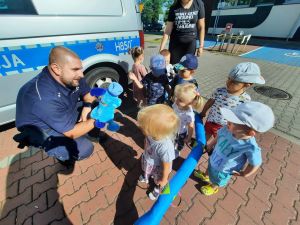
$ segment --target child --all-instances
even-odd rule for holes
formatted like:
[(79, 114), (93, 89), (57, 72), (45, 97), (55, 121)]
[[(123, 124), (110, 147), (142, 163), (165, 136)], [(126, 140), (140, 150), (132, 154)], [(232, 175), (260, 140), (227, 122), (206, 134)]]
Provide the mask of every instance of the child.
[(170, 64), (170, 60), (171, 54), (169, 50), (168, 49), (164, 49), (160, 51), (160, 54), (164, 56), (166, 63), (166, 72), (169, 82), (171, 82), (176, 74), (174, 68), (172, 64)]
[[(144, 65), (142, 64), (144, 60), (144, 52), (143, 48), (139, 47), (134, 47), (134, 48), (130, 50), (130, 52), (134, 61), (134, 63), (132, 67), (132, 71), (133, 73), (136, 77), (138, 81), (141, 81), (143, 77), (147, 74), (147, 71)], [(145, 101), (142, 89), (139, 89), (135, 83), (133, 83), (133, 97), (135, 101), (137, 101), (138, 106), (139, 108), (142, 107), (145, 102), (143, 101)]]
[(174, 110), (180, 119), (180, 127), (175, 142), (177, 144), (176, 148), (175, 155), (178, 156), (180, 151), (183, 149), (185, 143), (188, 144), (190, 143), (194, 130), (194, 114), (193, 109), (199, 109), (201, 106), (202, 108), (203, 100), (200, 95), (197, 91), (195, 85), (190, 83), (183, 83), (185, 84), (180, 84), (175, 87), (174, 96), (174, 103), (172, 106)]
[(195, 72), (195, 71), (198, 67), (198, 60), (196, 56), (192, 54), (187, 54), (183, 56), (179, 63), (179, 64), (174, 65), (175, 68), (178, 72), (179, 73), (175, 76), (173, 81), (172, 82), (172, 88), (174, 91), (175, 86), (179, 84), (186, 83), (191, 83), (195, 85), (197, 88), (199, 93), (198, 84), (196, 80), (193, 76)]
[(261, 164), (262, 163), (261, 150), (256, 143), (255, 136), (258, 132), (262, 133), (267, 131), (273, 127), (275, 118), (271, 108), (259, 102), (246, 102), (248, 103), (243, 103), (232, 109), (225, 108), (221, 108), (220, 111), (223, 117), (228, 121), (227, 126), (225, 126), (219, 130), (216, 138), (207, 146), (208, 150), (213, 148), (215, 144), (214, 150), (209, 159), (208, 168), (206, 172), (199, 172), (199, 177), (202, 181), (209, 182), (209, 184), (201, 187), (200, 190), (203, 194), (208, 196), (218, 192), (218, 187), (226, 186), (232, 175), (237, 176), (247, 177), (255, 173)]
[(148, 183), (150, 176), (152, 176), (155, 183), (155, 187), (153, 191), (149, 193), (149, 198), (154, 201), (159, 196), (160, 188), (164, 187), (168, 182), (168, 176), (172, 169), (172, 162), (175, 158), (174, 151), (174, 145), (173, 141), (178, 129), (179, 125), (179, 119), (173, 110), (169, 106), (161, 104), (157, 104), (150, 106), (146, 107), (139, 111), (137, 118), (138, 124), (145, 136), (145, 148), (144, 152), (142, 156), (142, 166), (143, 174), (140, 176), (139, 181)]
[(212, 98), (209, 99), (205, 105), (201, 114), (202, 117), (205, 117), (210, 107), (211, 109), (209, 112), (207, 120), (205, 126), (206, 138), (208, 142), (211, 136), (216, 137), (217, 131), (223, 126), (227, 124), (225, 119), (220, 112), (220, 108), (222, 107), (230, 109), (242, 103), (251, 101), (250, 96), (244, 91), (254, 83), (259, 84), (264, 84), (265, 81), (261, 74), (260, 70), (257, 64), (250, 62), (244, 62), (237, 65), (230, 71), (228, 79), (226, 83), (226, 87), (218, 88), (216, 90), (212, 95)]
[(141, 82), (137, 79), (135, 75), (131, 73), (129, 73), (129, 77), (135, 84), (140, 89), (144, 89), (147, 99), (147, 105), (151, 105), (155, 104), (164, 103), (165, 101), (165, 91), (169, 91), (168, 80), (167, 76), (166, 75), (166, 65), (164, 57), (161, 55), (156, 55), (151, 57), (150, 62), (150, 66), (151, 72), (146, 75), (141, 81)]
[[(169, 83), (170, 84), (173, 80), (175, 75), (176, 75), (174, 68), (172, 64), (170, 64), (170, 60), (171, 54), (169, 50), (168, 49), (164, 49), (160, 51), (160, 54), (164, 56), (166, 63), (166, 73)], [(166, 102), (169, 102), (170, 99), (169, 98), (168, 92), (166, 92), (165, 96)], [(169, 84), (169, 89), (171, 90), (171, 86)]]

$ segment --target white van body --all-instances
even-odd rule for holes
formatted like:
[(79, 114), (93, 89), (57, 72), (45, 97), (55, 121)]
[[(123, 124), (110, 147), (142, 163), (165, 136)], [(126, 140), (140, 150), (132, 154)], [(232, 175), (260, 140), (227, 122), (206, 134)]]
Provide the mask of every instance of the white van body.
[(76, 52), (82, 60), (86, 79), (90, 86), (105, 86), (113, 80), (127, 84), (127, 72), (132, 66), (133, 60), (128, 53), (129, 49), (135, 46), (143, 46), (144, 39), (138, 3), (134, 0), (21, 0), (0, 0), (0, 89), (1, 93), (0, 104), (0, 125), (13, 121), (15, 117), (15, 104), (18, 91), (22, 85), (39, 73), (44, 66), (48, 64), (48, 58), (51, 48), (58, 46), (64, 46)]

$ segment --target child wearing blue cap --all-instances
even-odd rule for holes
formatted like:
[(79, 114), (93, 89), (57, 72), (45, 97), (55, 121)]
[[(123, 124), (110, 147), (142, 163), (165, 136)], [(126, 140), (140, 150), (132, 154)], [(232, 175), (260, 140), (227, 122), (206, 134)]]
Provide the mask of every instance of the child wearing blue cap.
[(200, 190), (203, 194), (208, 196), (218, 192), (218, 188), (226, 186), (232, 175), (237, 176), (247, 177), (255, 173), (262, 163), (261, 148), (257, 145), (255, 137), (256, 134), (265, 132), (272, 128), (274, 124), (275, 118), (271, 108), (264, 104), (257, 102), (246, 102), (248, 103), (243, 103), (232, 109), (225, 108), (221, 108), (220, 111), (222, 115), (227, 121), (227, 126), (222, 127), (218, 132), (216, 138), (208, 144), (207, 149), (210, 150), (214, 148), (213, 154), (209, 157), (208, 169), (204, 172), (200, 172), (200, 176), (198, 176), (201, 180), (209, 183), (209, 184), (201, 187)]
[(171, 84), (172, 89), (174, 90), (176, 85), (186, 83), (190, 83), (194, 84), (197, 88), (198, 90), (199, 86), (195, 78), (194, 77), (195, 71), (198, 67), (198, 60), (196, 56), (192, 54), (185, 54), (181, 59), (179, 63), (174, 65), (175, 70), (179, 72), (178, 73), (174, 78)]
[(164, 57), (161, 55), (156, 55), (151, 57), (150, 62), (150, 66), (151, 72), (146, 75), (140, 82), (137, 78), (133, 73), (129, 73), (129, 77), (134, 83), (138, 88), (143, 89), (146, 97), (147, 105), (152, 105), (162, 103), (166, 102), (165, 101), (165, 94), (167, 90), (169, 93), (169, 85), (168, 87), (169, 82), (166, 73), (166, 63)]

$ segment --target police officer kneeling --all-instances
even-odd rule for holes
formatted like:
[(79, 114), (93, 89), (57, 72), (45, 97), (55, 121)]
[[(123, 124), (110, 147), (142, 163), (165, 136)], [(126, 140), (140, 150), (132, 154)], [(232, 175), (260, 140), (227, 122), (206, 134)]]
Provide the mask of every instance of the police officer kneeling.
[[(92, 154), (94, 146), (84, 135), (94, 128), (94, 120), (87, 117), (91, 110), (91, 104), (97, 99), (89, 94), (90, 88), (83, 77), (82, 67), (82, 63), (77, 54), (66, 48), (60, 46), (52, 49), (49, 56), (49, 63), (38, 75), (28, 82), (20, 89), (17, 97), (16, 110), (16, 126), (21, 133), (15, 136), (14, 139), (19, 142), (21, 147), (29, 145), (40, 147), (50, 156), (57, 158), (61, 162), (72, 162), (86, 158)], [(83, 106), (81, 113), (78, 111), (79, 105)], [(79, 100), (83, 100), (83, 104)]]

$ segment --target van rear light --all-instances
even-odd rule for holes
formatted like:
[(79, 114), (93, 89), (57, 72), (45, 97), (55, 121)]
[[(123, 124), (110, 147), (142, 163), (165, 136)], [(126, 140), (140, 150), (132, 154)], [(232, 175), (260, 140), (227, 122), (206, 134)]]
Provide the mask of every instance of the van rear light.
[(144, 49), (144, 34), (143, 30), (139, 30), (140, 46)]

